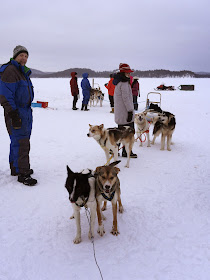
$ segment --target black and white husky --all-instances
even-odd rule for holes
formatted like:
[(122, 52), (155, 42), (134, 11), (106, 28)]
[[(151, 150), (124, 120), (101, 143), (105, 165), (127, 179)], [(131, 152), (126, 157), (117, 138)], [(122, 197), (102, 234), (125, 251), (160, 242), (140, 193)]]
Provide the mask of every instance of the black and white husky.
[(162, 113), (159, 113), (157, 118), (156, 118), (154, 126), (153, 133), (154, 136), (152, 141), (151, 144), (154, 144), (155, 142), (156, 137), (158, 137), (161, 133), (161, 150), (164, 150), (165, 146), (165, 138), (167, 138), (167, 150), (170, 151), (171, 151), (171, 143), (172, 135), (174, 132), (176, 124), (176, 120), (174, 115), (171, 113), (166, 111), (162, 111)]
[(67, 165), (67, 177), (66, 181), (65, 186), (69, 194), (69, 199), (72, 205), (73, 209), (73, 214), (71, 218), (75, 218), (76, 222), (77, 231), (75, 239), (72, 241), (76, 244), (81, 243), (81, 230), (80, 213), (80, 209), (84, 206), (90, 208), (90, 225), (89, 236), (90, 240), (94, 236), (94, 232), (96, 213), (96, 209), (95, 186), (95, 178), (92, 170), (88, 169), (84, 170), (79, 173), (74, 173)]

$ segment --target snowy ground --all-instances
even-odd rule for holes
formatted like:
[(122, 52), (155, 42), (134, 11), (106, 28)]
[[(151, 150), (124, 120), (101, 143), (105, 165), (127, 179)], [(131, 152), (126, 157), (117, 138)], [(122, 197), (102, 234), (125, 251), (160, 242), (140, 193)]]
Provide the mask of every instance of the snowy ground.
[[(96, 232), (94, 242), (96, 258), (104, 279), (143, 280), (210, 280), (210, 158), (210, 133), (209, 129), (210, 109), (210, 79), (140, 79), (141, 93), (139, 100), (139, 111), (144, 110), (147, 93), (163, 82), (167, 85), (195, 84), (195, 91), (173, 91), (162, 92), (162, 109), (175, 113), (177, 125), (173, 138), (174, 144), (171, 151), (160, 151), (160, 136), (152, 148), (147, 148), (145, 142), (142, 148), (136, 142), (133, 150), (138, 154), (138, 159), (131, 159), (129, 170), (124, 167), (126, 159), (121, 158), (119, 178), (121, 182), (122, 202), (126, 211), (118, 216), (120, 235), (116, 237), (111, 235), (112, 218), (111, 203), (105, 213), (106, 218), (105, 225), (106, 234), (101, 238)], [(69, 92), (69, 79), (33, 79), (35, 91), (35, 100), (48, 101), (50, 109), (34, 108), (34, 122), (31, 143), (31, 166), (35, 171), (34, 176), (38, 181), (37, 185), (31, 188), (18, 183), (16, 177), (10, 176), (8, 163), (9, 139), (5, 128), (2, 108), (0, 108), (0, 153), (1, 157), (0, 166), (0, 280), (7, 280), (94, 280), (102, 279), (94, 259), (93, 245), (88, 238), (88, 220), (82, 208), (82, 243), (75, 245), (72, 241), (76, 232), (75, 221), (69, 219), (72, 209), (68, 199), (68, 194), (64, 186), (66, 178), (66, 164), (74, 171), (79, 171), (84, 168), (95, 168), (106, 163), (104, 152), (94, 140), (86, 136), (90, 124), (104, 124), (106, 128), (115, 126), (113, 114), (109, 113), (110, 109), (107, 92), (103, 85), (109, 79), (95, 79), (95, 83), (99, 83), (106, 96), (102, 107), (92, 107), (89, 112), (72, 110), (72, 98)], [(81, 106), (81, 98), (77, 105)]]

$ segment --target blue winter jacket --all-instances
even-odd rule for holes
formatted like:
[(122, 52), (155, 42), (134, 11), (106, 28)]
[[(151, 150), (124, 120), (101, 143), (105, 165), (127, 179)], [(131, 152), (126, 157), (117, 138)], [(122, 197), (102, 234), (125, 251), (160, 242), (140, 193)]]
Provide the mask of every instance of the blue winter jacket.
[(82, 76), (83, 78), (81, 82), (81, 87), (83, 91), (83, 94), (87, 92), (88, 93), (90, 92), (91, 88), (91, 86), (88, 79), (88, 73), (83, 73)]
[(30, 81), (31, 70), (25, 66), (22, 66), (16, 61), (12, 59), (9, 63), (2, 65), (0, 69), (0, 102), (4, 109), (6, 114), (11, 111), (17, 109), (20, 111), (31, 107), (31, 102), (33, 101), (34, 95), (33, 86), (31, 80)]

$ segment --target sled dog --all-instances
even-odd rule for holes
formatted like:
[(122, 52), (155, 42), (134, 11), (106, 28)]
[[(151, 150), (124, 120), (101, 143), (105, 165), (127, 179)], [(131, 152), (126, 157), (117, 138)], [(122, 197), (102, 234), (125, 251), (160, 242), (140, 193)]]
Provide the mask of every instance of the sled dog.
[(112, 204), (113, 220), (113, 224), (111, 232), (114, 235), (118, 235), (119, 233), (117, 222), (117, 203), (118, 201), (119, 208), (119, 212), (123, 214), (123, 206), (122, 206), (120, 194), (121, 194), (120, 187), (120, 183), (119, 179), (117, 175), (119, 173), (120, 169), (114, 166), (120, 162), (121, 161), (116, 161), (107, 166), (101, 166), (97, 167), (95, 171), (96, 183), (96, 197), (97, 205), (98, 227), (98, 232), (100, 236), (103, 236), (105, 232), (104, 227), (102, 220), (106, 218), (103, 216), (101, 207), (102, 201), (104, 201), (104, 205), (103, 210), (105, 210), (107, 201), (110, 201)]
[(147, 143), (147, 147), (151, 147), (150, 143), (149, 130), (150, 124), (146, 117), (147, 113), (145, 110), (144, 112), (136, 114), (135, 113), (135, 117), (134, 121), (136, 125), (137, 129), (136, 132), (137, 136), (140, 140), (140, 145), (138, 146), (142, 146), (142, 134), (146, 133)]
[(114, 155), (114, 161), (118, 161), (118, 144), (120, 144), (124, 145), (128, 156), (127, 158), (127, 162), (125, 166), (129, 168), (130, 156), (131, 151), (134, 143), (134, 138), (135, 130), (132, 128), (127, 126), (122, 128), (123, 129), (115, 128), (111, 128), (105, 129), (103, 124), (94, 126), (89, 124), (89, 133), (86, 135), (89, 137), (93, 137), (103, 149), (106, 155), (106, 159), (108, 163), (110, 157), (109, 154), (111, 149)]
[(90, 240), (94, 235), (94, 231), (96, 212), (95, 186), (95, 178), (92, 171), (89, 169), (84, 170), (79, 173), (74, 173), (67, 165), (67, 177), (66, 181), (65, 186), (69, 194), (69, 199), (73, 208), (73, 214), (71, 218), (75, 218), (77, 231), (76, 236), (73, 241), (76, 245), (81, 242), (81, 230), (80, 213), (80, 209), (84, 206), (90, 208), (90, 223), (89, 236)]
[(90, 94), (90, 98), (89, 100), (90, 106), (94, 106), (98, 104), (99, 103), (100, 103), (100, 107), (102, 107), (102, 104), (104, 99), (104, 95), (101, 90), (96, 88), (97, 89), (93, 88), (92, 87)]
[(154, 135), (153, 139), (151, 143), (154, 144), (155, 142), (156, 137), (158, 137), (161, 133), (161, 150), (164, 150), (165, 146), (165, 138), (167, 138), (167, 150), (170, 151), (171, 151), (171, 143), (172, 135), (174, 132), (176, 124), (175, 116), (171, 113), (166, 111), (162, 111), (162, 113), (159, 113), (157, 118), (156, 119), (153, 130), (153, 135)]

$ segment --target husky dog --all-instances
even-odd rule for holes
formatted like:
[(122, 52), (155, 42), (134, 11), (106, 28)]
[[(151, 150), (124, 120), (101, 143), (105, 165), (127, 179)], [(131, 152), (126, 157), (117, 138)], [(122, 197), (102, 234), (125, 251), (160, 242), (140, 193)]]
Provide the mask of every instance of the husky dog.
[(176, 123), (175, 117), (172, 113), (164, 111), (161, 112), (163, 113), (158, 114), (158, 118), (157, 116), (154, 126), (153, 133), (154, 136), (153, 139), (151, 143), (154, 144), (155, 142), (156, 137), (160, 135), (161, 133), (161, 150), (164, 150), (165, 146), (165, 139), (167, 136), (167, 150), (170, 151), (171, 151), (170, 145), (171, 147), (171, 141), (172, 135), (175, 129)]
[(94, 237), (94, 231), (96, 212), (95, 186), (95, 178), (92, 171), (90, 169), (84, 170), (79, 173), (74, 173), (67, 165), (67, 177), (65, 185), (66, 188), (69, 193), (69, 199), (72, 205), (74, 213), (71, 218), (75, 218), (76, 222), (77, 231), (75, 239), (72, 241), (76, 244), (81, 243), (81, 232), (80, 211), (81, 207), (85, 206), (90, 208), (90, 223), (89, 238)]
[(90, 102), (90, 106), (93, 106), (91, 105), (95, 106), (94, 104), (96, 103), (96, 105), (100, 102), (100, 107), (102, 107), (102, 104), (104, 99), (104, 95), (100, 89), (99, 87), (99, 89), (95, 88), (92, 88), (90, 93), (90, 97), (89, 102)]
[(106, 218), (103, 216), (101, 210), (102, 212), (101, 205), (103, 200), (105, 205), (103, 210), (105, 210), (107, 201), (111, 201), (112, 205), (113, 219), (113, 226), (111, 232), (114, 236), (119, 234), (117, 223), (117, 201), (119, 205), (119, 212), (123, 214), (123, 206), (122, 206), (120, 194), (121, 194), (120, 187), (120, 183), (119, 179), (117, 175), (119, 173), (120, 169), (114, 166), (120, 162), (121, 161), (117, 161), (112, 163), (108, 166), (101, 166), (97, 167), (95, 171), (96, 183), (96, 195), (97, 205), (98, 227), (98, 232), (100, 236), (103, 236), (105, 232), (104, 227), (102, 220)]
[(93, 137), (103, 149), (106, 155), (106, 159), (108, 163), (109, 161), (110, 155), (110, 150), (113, 152), (114, 156), (114, 161), (118, 161), (118, 144), (122, 143), (125, 147), (128, 156), (127, 158), (127, 162), (125, 166), (129, 168), (130, 156), (134, 142), (134, 138), (135, 130), (132, 128), (127, 126), (122, 128), (123, 129), (115, 128), (111, 128), (105, 129), (103, 124), (94, 126), (89, 124), (89, 133), (86, 135), (89, 137)]
[(137, 128), (136, 132), (138, 137), (140, 140), (140, 145), (138, 146), (142, 146), (142, 134), (146, 133), (147, 141), (148, 142), (147, 147), (151, 147), (150, 143), (149, 130), (150, 124), (146, 117), (147, 113), (145, 110), (144, 112), (136, 114), (135, 113), (135, 117), (134, 121), (137, 127)]

